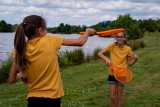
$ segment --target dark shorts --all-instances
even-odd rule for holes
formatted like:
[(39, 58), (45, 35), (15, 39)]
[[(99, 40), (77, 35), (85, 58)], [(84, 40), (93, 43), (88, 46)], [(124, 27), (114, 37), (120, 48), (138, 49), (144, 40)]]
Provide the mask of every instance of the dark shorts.
[(61, 103), (61, 99), (59, 98), (55, 99), (47, 98), (43, 98), (33, 97), (29, 97), (28, 100), (28, 107), (60, 107)]
[(116, 80), (114, 76), (108, 75), (108, 83), (111, 84), (115, 84), (124, 86), (124, 83), (122, 83)]

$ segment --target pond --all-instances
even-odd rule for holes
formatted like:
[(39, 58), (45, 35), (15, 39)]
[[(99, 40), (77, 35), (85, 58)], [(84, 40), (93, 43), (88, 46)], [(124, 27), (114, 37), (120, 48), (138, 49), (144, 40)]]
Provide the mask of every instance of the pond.
[[(96, 35), (89, 37), (87, 42), (84, 46), (80, 47), (70, 46), (62, 46), (60, 50), (58, 51), (67, 51), (65, 50), (71, 51), (75, 49), (80, 48), (84, 51), (85, 55), (87, 55), (93, 53), (93, 51), (97, 48), (104, 48), (111, 43), (115, 41), (115, 39), (113, 38), (109, 38), (99, 37)], [(5, 60), (11, 55), (11, 52), (14, 48), (13, 44), (14, 42), (14, 34), (16, 33), (0, 33), (0, 62), (4, 61)], [(65, 38), (77, 38), (81, 35), (75, 34), (51, 34), (50, 32), (50, 35), (56, 35), (61, 36)]]

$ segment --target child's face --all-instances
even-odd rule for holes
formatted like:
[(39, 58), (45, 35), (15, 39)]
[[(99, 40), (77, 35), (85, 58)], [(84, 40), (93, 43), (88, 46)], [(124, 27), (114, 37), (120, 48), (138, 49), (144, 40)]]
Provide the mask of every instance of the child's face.
[(118, 33), (115, 38), (117, 41), (117, 43), (121, 45), (122, 43), (123, 45), (125, 40), (126, 42), (126, 38), (123, 33), (123, 32), (119, 33)]

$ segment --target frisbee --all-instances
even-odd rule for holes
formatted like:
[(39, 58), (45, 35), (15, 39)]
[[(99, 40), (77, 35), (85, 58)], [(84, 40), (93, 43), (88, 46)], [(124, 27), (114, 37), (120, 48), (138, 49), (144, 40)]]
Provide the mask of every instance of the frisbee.
[[(119, 28), (119, 29), (106, 30), (104, 31), (96, 32), (97, 35), (101, 37), (105, 37), (110, 36), (114, 34), (116, 34), (124, 31), (124, 29), (123, 28)], [(86, 32), (80, 32), (79, 34), (81, 35), (85, 33)]]

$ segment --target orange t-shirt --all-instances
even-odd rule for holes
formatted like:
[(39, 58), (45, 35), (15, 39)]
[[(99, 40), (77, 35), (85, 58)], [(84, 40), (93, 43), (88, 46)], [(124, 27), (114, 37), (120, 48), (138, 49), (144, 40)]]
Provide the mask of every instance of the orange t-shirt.
[[(116, 43), (112, 43), (104, 49), (106, 49), (106, 51), (110, 52), (110, 59), (113, 64), (118, 67), (126, 68), (127, 66), (127, 57), (132, 55), (133, 54), (131, 48), (126, 45), (122, 46), (124, 47), (119, 47)], [(113, 70), (111, 67), (109, 70), (109, 75), (112, 75), (113, 77)]]
[(64, 96), (64, 94), (61, 77), (59, 67), (58, 59), (57, 54), (57, 50), (61, 48), (63, 40), (63, 37), (58, 36), (54, 36), (44, 35), (46, 36), (39, 37), (31, 40), (27, 40), (27, 43), (26, 54), (30, 63), (31, 64), (27, 64), (26, 68), (24, 72), (24, 73), (28, 80), (28, 89), (27, 98), (30, 97), (34, 97), (53, 98), (59, 98), (63, 96)]

